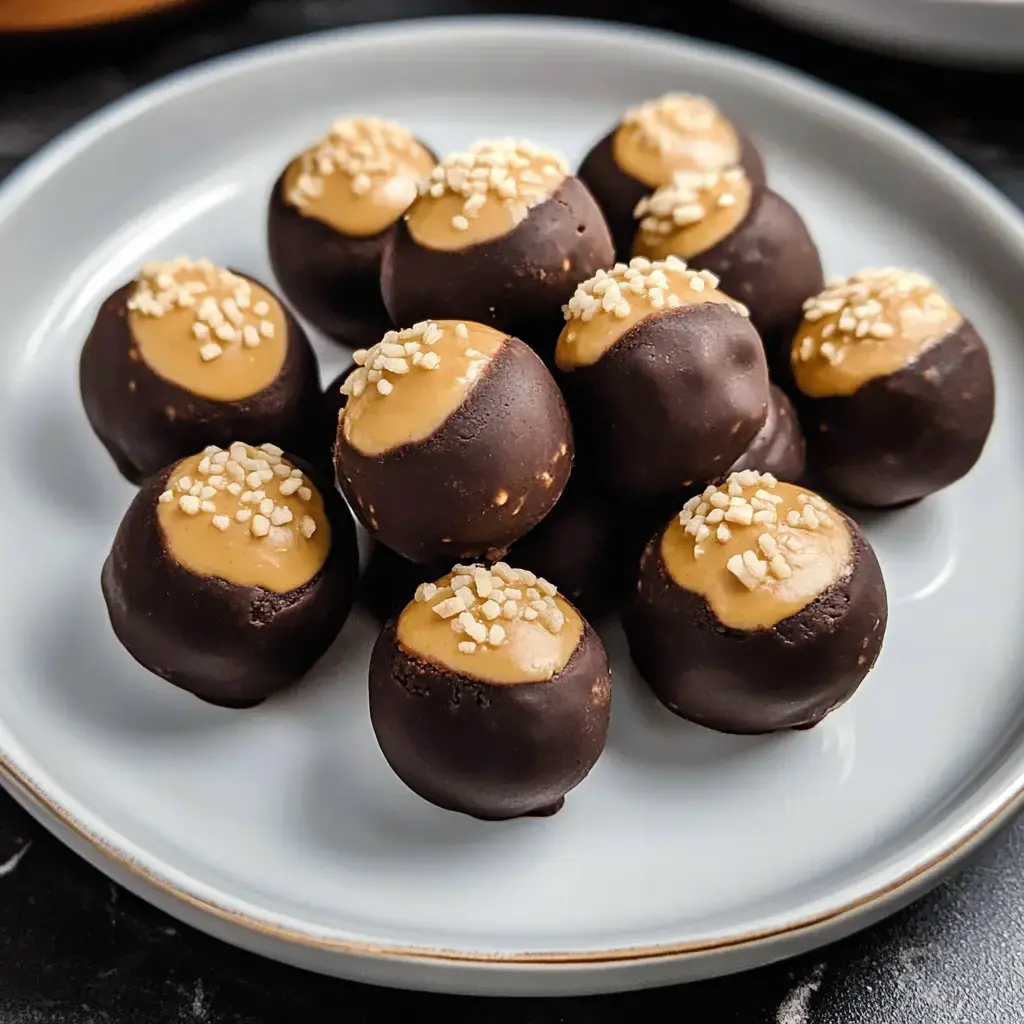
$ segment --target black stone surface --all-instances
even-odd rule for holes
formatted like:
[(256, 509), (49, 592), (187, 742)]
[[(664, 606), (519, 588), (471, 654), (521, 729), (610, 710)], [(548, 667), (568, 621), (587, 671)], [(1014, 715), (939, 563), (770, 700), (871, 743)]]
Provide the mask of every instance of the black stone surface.
[[(1024, 1020), (1024, 818), (987, 844), (957, 876), (909, 909), (867, 932), (794, 961), (732, 978), (635, 994), (569, 1000), (496, 1001), (392, 992), (322, 978), (264, 961), (194, 932), (116, 887), (53, 839), (9, 798), (0, 793), (0, 1024), (315, 1024), (338, 1021), (353, 1024), (437, 1019), (478, 1024), (563, 1024), (676, 1020), (689, 1024), (1018, 1024)], [(182, 23), (164, 21), (149, 34), (74, 43), (59, 49), (0, 43), (0, 177), (63, 128), (138, 85), (204, 58), (272, 39), (356, 22), (435, 13), (507, 12), (570, 13), (623, 18), (728, 42), (803, 68), (888, 108), (934, 135), (1024, 206), (1024, 121), (1013, 98), (1022, 95), (1024, 76), (934, 69), (820, 43), (725, 2), (555, 2), (505, 3), (378, 0), (239, 0), (214, 4)]]

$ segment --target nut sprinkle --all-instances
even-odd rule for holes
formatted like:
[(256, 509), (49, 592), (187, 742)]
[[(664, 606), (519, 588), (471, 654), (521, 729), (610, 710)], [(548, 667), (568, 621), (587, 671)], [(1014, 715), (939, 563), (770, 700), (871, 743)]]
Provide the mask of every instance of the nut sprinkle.
[[(672, 309), (684, 304), (700, 302), (700, 293), (718, 288), (719, 279), (709, 271), (690, 270), (685, 262), (671, 255), (664, 260), (652, 261), (642, 257), (634, 257), (628, 264), (618, 263), (608, 271), (599, 270), (596, 275), (579, 285), (569, 302), (562, 307), (565, 320), (592, 321), (598, 314), (609, 314), (619, 319), (625, 319), (632, 313), (634, 304), (641, 303), (653, 310)], [(730, 300), (731, 307), (741, 315), (750, 316), (744, 304)]]
[(522, 220), (530, 209), (548, 198), (569, 173), (569, 167), (564, 155), (528, 141), (506, 138), (476, 142), (463, 151), (448, 154), (434, 169), (429, 178), (420, 185), (420, 194), (437, 198), (451, 193), (465, 198), (460, 211), (452, 217), (451, 226), (457, 231), (468, 231), (470, 224), (488, 204), (499, 204), (511, 213), (514, 222)]
[(727, 560), (726, 569), (749, 591), (767, 587), (789, 579), (810, 560), (818, 560), (819, 554), (807, 539), (807, 533), (833, 526), (835, 512), (819, 495), (800, 492), (796, 497), (797, 507), (782, 512), (786, 499), (775, 491), (779, 483), (773, 475), (752, 470), (731, 473), (723, 486), (709, 485), (702, 493), (687, 500), (679, 516), (679, 523), (693, 540), (693, 557), (698, 560), (705, 555), (710, 545), (730, 543), (737, 533), (749, 533), (751, 544)]
[(284, 459), (282, 449), (269, 443), (256, 447), (235, 441), (227, 451), (213, 445), (204, 449), (195, 478), (188, 475), (172, 476), (157, 500), (162, 504), (176, 504), (181, 513), (188, 516), (209, 515), (211, 528), (223, 533), (234, 527), (247, 530), (255, 539), (269, 538), (277, 544), (287, 540), (285, 528), (289, 526), (308, 541), (316, 532), (317, 524), (306, 508), (314, 493), (303, 472)]
[[(387, 332), (379, 343), (366, 350), (358, 350), (352, 354), (357, 367), (346, 378), (340, 389), (343, 396), (358, 397), (370, 386), (375, 386), (380, 395), (387, 396), (393, 391), (393, 384), (389, 376), (403, 376), (415, 369), (429, 371), (437, 369), (441, 361), (438, 353), (430, 350), (444, 335), (444, 331), (435, 321), (421, 321), (411, 328)], [(459, 339), (467, 336), (465, 325), (459, 323), (455, 329)]]
[(636, 128), (642, 142), (648, 147), (665, 156), (671, 156), (687, 137), (709, 133), (721, 119), (721, 113), (715, 104), (706, 97), (678, 92), (669, 92), (660, 97), (629, 108), (622, 119), (622, 124)]
[(433, 611), (439, 618), (449, 621), (453, 632), (464, 637), (457, 645), (461, 653), (470, 654), (490, 648), (497, 648), (509, 642), (507, 627), (513, 621), (536, 622), (553, 635), (558, 635), (565, 625), (565, 617), (555, 600), (557, 588), (547, 580), (527, 570), (513, 568), (503, 561), (488, 567), (479, 563), (453, 566), (448, 584), (441, 587), (430, 581), (417, 587), (414, 600), (418, 603), (429, 602)]
[(374, 180), (401, 173), (406, 163), (423, 157), (426, 152), (410, 131), (395, 123), (373, 117), (352, 116), (335, 121), (326, 135), (315, 145), (300, 156), (300, 172), (287, 196), (288, 203), (300, 209), (323, 195), (327, 179), (337, 175), (347, 178), (349, 190), (356, 197), (367, 195), (373, 190)]
[(938, 291), (932, 281), (922, 274), (893, 267), (863, 269), (847, 278), (832, 280), (825, 290), (804, 303), (805, 326), (793, 347), (793, 362), (807, 362), (821, 357), (834, 367), (844, 362), (851, 347), (883, 345), (901, 337), (933, 334), (936, 338), (960, 318), (948, 300)]
[(276, 327), (267, 317), (271, 310), (266, 300), (254, 301), (252, 284), (246, 279), (205, 259), (191, 261), (183, 256), (168, 262), (150, 261), (143, 266), (135, 288), (127, 302), (127, 309), (142, 316), (158, 319), (175, 309), (192, 309), (194, 318), (190, 332), (197, 345), (197, 357), (205, 363), (224, 355), (225, 346), (236, 345), (256, 349), (263, 339), (275, 337)]
[(634, 210), (641, 231), (648, 235), (665, 237), (702, 221), (715, 209), (724, 209), (735, 206), (738, 201), (735, 189), (744, 185), (747, 180), (744, 170), (738, 166), (719, 172), (675, 171), (671, 182), (640, 200)]

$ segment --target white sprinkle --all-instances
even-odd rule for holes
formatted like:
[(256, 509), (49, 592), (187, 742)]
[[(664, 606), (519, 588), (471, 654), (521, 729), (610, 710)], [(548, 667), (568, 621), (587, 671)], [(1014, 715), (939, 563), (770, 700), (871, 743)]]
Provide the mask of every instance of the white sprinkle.
[(200, 509), (200, 502), (197, 496), (189, 495), (183, 495), (179, 500), (179, 506), (182, 511), (191, 516), (197, 514)]
[(211, 522), (214, 527), (221, 531), (227, 530), (230, 524), (230, 518), (224, 515), (213, 515)]
[(253, 516), (250, 529), (252, 534), (257, 537), (265, 537), (269, 533), (270, 527), (270, 522), (263, 514), (258, 514)]

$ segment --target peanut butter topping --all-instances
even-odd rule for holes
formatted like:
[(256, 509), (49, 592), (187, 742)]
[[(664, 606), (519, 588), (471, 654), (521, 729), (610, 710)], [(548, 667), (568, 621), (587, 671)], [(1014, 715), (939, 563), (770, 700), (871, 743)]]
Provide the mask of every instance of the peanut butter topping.
[(179, 462), (172, 471), (157, 506), (158, 520), (168, 554), (184, 568), (198, 576), (214, 577), (239, 586), (258, 587), (277, 593), (287, 593), (309, 582), (321, 570), (329, 551), (331, 534), (321, 495), (301, 471), (284, 459), (280, 448), (269, 443), (256, 447), (235, 441), (228, 451), (212, 446)]
[(326, 136), (294, 160), (286, 170), (283, 187), (285, 201), (306, 216), (322, 221), (340, 233), (354, 237), (368, 237), (379, 233), (399, 219), (416, 197), (418, 184), (434, 166), (433, 156), (408, 130), (394, 123), (371, 117), (348, 117), (335, 122)]
[(704, 97), (680, 93), (668, 93), (628, 110), (613, 137), (612, 150), (614, 160), (622, 170), (651, 188), (657, 188), (670, 182), (674, 171), (718, 171), (738, 163), (740, 156), (740, 141), (735, 129), (710, 100)]
[(650, 316), (682, 306), (703, 303), (725, 303), (743, 316), (749, 316), (747, 308), (718, 290), (719, 279), (709, 271), (693, 271), (680, 259), (670, 255), (665, 260), (652, 262), (644, 257), (635, 257), (628, 264), (618, 263), (608, 271), (602, 270), (579, 286), (563, 311), (566, 322), (556, 345), (555, 362), (559, 369), (567, 371), (594, 364), (635, 325)]
[(822, 292), (804, 303), (804, 320), (791, 346), (791, 362), (795, 380), (802, 393), (814, 397), (849, 395), (874, 378), (887, 376), (915, 361), (930, 346), (943, 339), (963, 323), (961, 315), (925, 275), (892, 267), (862, 270), (848, 278), (834, 281)]
[(502, 139), (476, 142), (465, 151), (448, 154), (420, 186), (421, 195), (406, 215), (410, 235), (420, 246), (441, 251), (456, 251), (506, 235), (526, 218), (530, 210), (550, 197), (569, 174), (568, 163), (561, 154), (526, 141)]
[(142, 361), (162, 378), (194, 394), (217, 401), (238, 401), (260, 392), (276, 380), (284, 364), (288, 340), (284, 313), (278, 300), (258, 284), (206, 260), (191, 261), (181, 257), (169, 262), (145, 263), (128, 303), (128, 327)]
[(460, 407), (508, 337), (490, 327), (473, 322), (445, 321), (424, 321), (409, 329), (388, 332), (380, 343), (367, 350), (359, 350), (352, 355), (358, 367), (346, 378), (341, 389), (348, 398), (339, 420), (347, 443), (366, 456), (378, 456), (400, 446), (427, 439)]
[(547, 681), (565, 668), (583, 636), (583, 621), (575, 608), (558, 595), (556, 586), (526, 570), (512, 568), (502, 561), (489, 568), (479, 564), (454, 566), (451, 573), (433, 583), (424, 583), (416, 590), (415, 599), (402, 611), (397, 624), (397, 641), (407, 652), (461, 674), (495, 684), (512, 684)]
[(708, 486), (701, 495), (691, 498), (661, 537), (661, 556), (671, 579), (681, 588), (702, 595), (722, 625), (741, 630), (767, 629), (800, 611), (852, 571), (853, 545), (851, 534), (842, 516), (818, 495), (751, 470), (732, 473), (723, 487)]
[(750, 181), (741, 167), (733, 167), (721, 172), (675, 172), (671, 182), (639, 201), (634, 213), (639, 222), (639, 229), (633, 247), (634, 254), (652, 259), (662, 259), (672, 254), (688, 260), (709, 250), (734, 232), (745, 219), (750, 208), (752, 193)]

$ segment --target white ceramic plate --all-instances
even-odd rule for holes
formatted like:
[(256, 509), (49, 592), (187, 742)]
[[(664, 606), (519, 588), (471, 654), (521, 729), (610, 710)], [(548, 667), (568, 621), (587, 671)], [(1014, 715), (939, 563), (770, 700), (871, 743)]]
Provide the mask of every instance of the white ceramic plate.
[[(775, 65), (672, 37), (586, 23), (491, 19), (388, 25), (261, 49), (171, 78), (94, 117), (28, 164), (0, 193), (0, 437), (4, 493), (0, 556), (5, 578), (0, 635), (0, 754), (10, 788), (57, 832), (102, 869), (180, 917), (233, 942), (317, 970), (386, 983), (463, 991), (562, 993), (644, 986), (738, 969), (817, 945), (875, 919), (911, 898), (1010, 813), (1024, 785), (1024, 691), (1021, 687), (1024, 550), (1008, 512), (1024, 504), (1024, 327), (1019, 299), (1024, 263), (1022, 217), (946, 153), (885, 116)], [(283, 163), (341, 111), (372, 111), (407, 122), (440, 151), (494, 133), (531, 135), (579, 157), (627, 104), (672, 88), (705, 89), (755, 134), (774, 185), (805, 211), (832, 274), (879, 262), (913, 265), (937, 276), (990, 343), (999, 386), (999, 415), (987, 451), (970, 478), (936, 498), (867, 523), (888, 583), (892, 615), (881, 661), (856, 698), (814, 731), (763, 738), (726, 737), (686, 724), (660, 708), (631, 670), (617, 627), (602, 629), (614, 659), (614, 715), (606, 754), (556, 817), (490, 825), (439, 810), (413, 796), (387, 769), (368, 724), (365, 673), (373, 626), (357, 615), (306, 683), (248, 713), (212, 709), (146, 674), (117, 644), (106, 620), (97, 577), (131, 492), (88, 429), (75, 386), (78, 351), (100, 300), (147, 258), (199, 253), (268, 278), (263, 219), (267, 190)], [(325, 377), (340, 367), (341, 351), (321, 343)]]
[(848, 40), (870, 48), (901, 55), (911, 55), (927, 61), (1024, 67), (1024, 0), (742, 0), (748, 4), (808, 30), (840, 40)]

